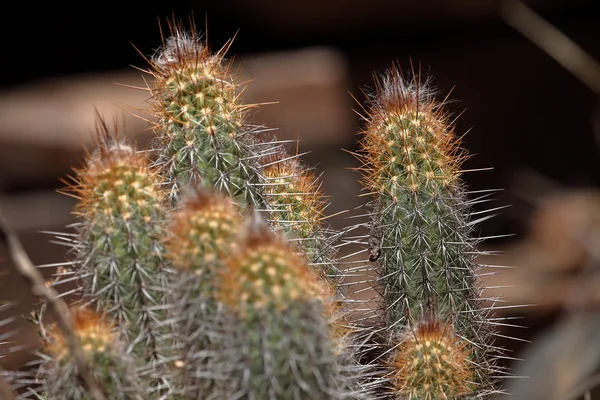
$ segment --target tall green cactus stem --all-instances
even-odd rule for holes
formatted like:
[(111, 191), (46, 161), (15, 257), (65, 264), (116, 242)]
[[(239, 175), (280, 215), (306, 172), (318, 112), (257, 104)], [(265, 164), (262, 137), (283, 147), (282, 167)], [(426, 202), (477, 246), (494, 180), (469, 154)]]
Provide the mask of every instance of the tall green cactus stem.
[(465, 157), (441, 104), (436, 102), (431, 90), (419, 82), (418, 77), (408, 81), (394, 68), (377, 82), (377, 90), (372, 100), (362, 140), (364, 184), (374, 196), (370, 241), (372, 260), (379, 258), (383, 299), (389, 328), (401, 335), (409, 326), (414, 326), (430, 313), (451, 326), (458, 336), (473, 344), (472, 362), (479, 365), (474, 374), (479, 385), (475, 390), (480, 394), (493, 391), (488, 353), (493, 349), (488, 343), (489, 325), (486, 319), (487, 311), (480, 306), (480, 286), (476, 276), (477, 266), (474, 261), (476, 243), (470, 236), (473, 227), (469, 217), (469, 204), (460, 177), (460, 166)]
[(189, 34), (175, 22), (171, 26), (171, 35), (151, 61), (153, 80), (150, 84), (152, 111), (158, 121), (155, 126), (158, 155), (157, 162), (161, 167), (170, 189), (170, 196), (175, 202), (182, 188), (201, 184), (208, 188), (213, 187), (244, 204), (262, 204), (256, 185), (258, 178), (255, 165), (256, 161), (252, 151), (251, 129), (246, 122), (247, 110), (252, 106), (240, 104), (237, 91), (239, 86), (229, 64), (223, 58), (228, 46), (213, 54), (205, 43), (193, 32)]
[(134, 150), (113, 137), (104, 123), (99, 121), (98, 149), (87, 158), (85, 167), (76, 170), (70, 189), (78, 199), (75, 211), (80, 220), (77, 226), (79, 236), (75, 248), (78, 253), (79, 268), (76, 272), (82, 281), (84, 299), (93, 304), (97, 310), (106, 311), (130, 346), (129, 350), (152, 364), (163, 362), (168, 356), (162, 353), (161, 338), (167, 328), (158, 326), (166, 317), (164, 310), (166, 277), (166, 266), (163, 256), (162, 241), (165, 234), (165, 212), (163, 208), (166, 196), (160, 185), (156, 171), (149, 167), (145, 155)]
[(181, 366), (183, 377), (184, 398), (195, 399), (218, 399), (218, 384), (220, 372), (217, 367), (218, 363), (213, 355), (220, 348), (216, 343), (221, 343), (223, 321), (221, 316), (222, 308), (216, 297), (219, 277), (225, 268), (222, 260), (236, 249), (238, 232), (243, 225), (239, 209), (227, 198), (204, 191), (192, 190), (184, 199), (182, 206), (177, 210), (172, 218), (172, 236), (165, 245), (174, 266), (180, 273), (171, 290), (176, 322), (178, 341), (183, 344)]
[(289, 238), (298, 242), (298, 246), (306, 255), (311, 265), (333, 284), (340, 274), (333, 256), (331, 239), (323, 223), (325, 209), (327, 205), (321, 190), (320, 183), (310, 170), (303, 166), (297, 156), (289, 156), (283, 149), (261, 159), (262, 172), (264, 179), (264, 195), (270, 211), (265, 216), (275, 230), (281, 230), (286, 233)]
[[(114, 333), (113, 327), (102, 317), (85, 309), (73, 309), (74, 331), (80, 343), (88, 361), (91, 369), (100, 387), (107, 399), (124, 400), (145, 400), (145, 391), (141, 383), (137, 378), (132, 355), (126, 352), (126, 345), (119, 336)], [(80, 381), (77, 371), (77, 366), (71, 358), (68, 346), (60, 330), (56, 328), (49, 331), (49, 337), (51, 341), (48, 346), (50, 361), (43, 367), (45, 371), (45, 398), (55, 400), (92, 400), (93, 398), (87, 391)]]
[(240, 203), (265, 212), (274, 229), (282, 228), (300, 241), (302, 249), (308, 254), (312, 264), (320, 267), (324, 275), (335, 277), (340, 275), (331, 257), (332, 247), (321, 222), (324, 205), (317, 181), (301, 166), (296, 158), (285, 155), (282, 144), (272, 135), (264, 133), (257, 127), (253, 127), (247, 122), (250, 105), (242, 104), (239, 98), (239, 85), (229, 63), (223, 58), (229, 44), (214, 55), (193, 31), (189, 35), (176, 23), (171, 23), (171, 35), (151, 61), (154, 80), (150, 85), (152, 96), (152, 113), (157, 117), (155, 146), (159, 153), (156, 162), (161, 168), (170, 188), (170, 197), (176, 202), (182, 187), (200, 185), (221, 191)]
[(307, 267), (305, 259), (293, 252), (283, 240), (269, 231), (265, 225), (252, 221), (249, 233), (240, 251), (227, 261), (228, 269), (222, 275), (219, 297), (233, 312), (236, 335), (236, 359), (231, 362), (238, 375), (232, 380), (232, 397), (251, 400), (300, 399), (341, 399), (349, 396), (337, 345), (332, 329), (324, 315), (324, 289), (316, 277)]
[(394, 391), (404, 396), (405, 399), (435, 400), (439, 399), (458, 400), (473, 392), (473, 367), (470, 362), (470, 353), (465, 342), (458, 339), (450, 326), (444, 324), (432, 317), (425, 317), (417, 324), (416, 329), (406, 331), (395, 353), (393, 361), (394, 371), (391, 377), (394, 387)]

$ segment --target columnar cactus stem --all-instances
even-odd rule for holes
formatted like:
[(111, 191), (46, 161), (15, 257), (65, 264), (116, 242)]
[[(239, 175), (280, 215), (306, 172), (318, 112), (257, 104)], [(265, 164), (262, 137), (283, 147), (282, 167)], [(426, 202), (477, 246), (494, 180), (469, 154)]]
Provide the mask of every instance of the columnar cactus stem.
[(154, 80), (149, 89), (152, 94), (152, 111), (158, 119), (155, 128), (159, 153), (156, 161), (161, 167), (170, 189), (170, 196), (175, 202), (182, 187), (202, 184), (207, 187), (214, 187), (244, 204), (261, 204), (261, 198), (255, 185), (259, 180), (255, 165), (256, 160), (252, 151), (252, 130), (246, 122), (246, 112), (252, 106), (240, 104), (237, 83), (229, 65), (223, 58), (228, 46), (213, 54), (205, 43), (193, 32), (189, 34), (174, 22), (171, 28), (172, 34), (151, 61)]
[(224, 258), (236, 250), (238, 232), (242, 226), (242, 218), (238, 209), (228, 198), (195, 189), (187, 194), (181, 206), (172, 218), (172, 236), (168, 241), (166, 247), (173, 265), (180, 272), (171, 289), (178, 342), (182, 343), (182, 357), (180, 367), (183, 373), (184, 398), (195, 399), (218, 399), (218, 393), (216, 387), (223, 378), (214, 354), (219, 348), (215, 343), (220, 342), (223, 329), (222, 308), (216, 297), (216, 293), (220, 276), (225, 271)]
[(236, 374), (230, 394), (236, 398), (252, 400), (299, 399), (336, 399), (349, 398), (351, 384), (346, 380), (337, 342), (332, 327), (325, 316), (324, 297), (326, 291), (316, 277), (307, 267), (303, 258), (293, 252), (282, 239), (255, 220), (251, 224), (249, 234), (239, 252), (227, 261), (228, 270), (222, 274), (222, 281), (219, 291), (219, 299), (232, 310), (236, 334), (235, 346), (237, 358), (231, 361)]
[(167, 317), (164, 309), (167, 272), (161, 241), (164, 237), (165, 211), (163, 207), (167, 199), (159, 183), (156, 171), (148, 166), (145, 155), (112, 138), (106, 125), (100, 120), (98, 149), (87, 158), (85, 167), (77, 170), (71, 190), (78, 199), (75, 212), (81, 218), (77, 225), (78, 239), (74, 247), (78, 255), (79, 269), (76, 273), (81, 279), (84, 299), (97, 309), (107, 312), (129, 347), (149, 370), (166, 367), (168, 355), (162, 343), (168, 331), (163, 322)]
[[(473, 347), (469, 360), (476, 366), (474, 393), (482, 394), (492, 391), (490, 366), (486, 355), (491, 349), (487, 335), (486, 311), (479, 305), (481, 288), (476, 277), (477, 265), (473, 262), (476, 242), (471, 238), (472, 224), (469, 219), (469, 205), (460, 175), (460, 166), (465, 157), (446, 114), (435, 100), (430, 89), (415, 79), (408, 82), (396, 69), (392, 69), (378, 83), (367, 118), (367, 125), (362, 137), (364, 184), (374, 194), (371, 245), (377, 247), (372, 255), (379, 254), (383, 294), (388, 326), (398, 339), (411, 327), (418, 326), (426, 316), (432, 314), (451, 327), (457, 336)], [(465, 391), (448, 388), (452, 393)]]
[(327, 205), (321, 190), (321, 185), (316, 176), (300, 162), (297, 156), (289, 156), (282, 148), (272, 154), (261, 159), (262, 171), (264, 179), (264, 195), (270, 211), (264, 215), (275, 230), (282, 230), (292, 240), (297, 241), (299, 247), (306, 255), (311, 265), (325, 277), (332, 281), (340, 277), (340, 272), (333, 257), (333, 250), (331, 237), (326, 230), (323, 221), (325, 215), (324, 211)]
[[(72, 309), (75, 333), (82, 347), (94, 375), (107, 399), (124, 400), (144, 400), (145, 391), (135, 372), (135, 365), (130, 353), (126, 353), (126, 345), (119, 336), (114, 333), (113, 326), (98, 315), (86, 309)], [(43, 368), (46, 372), (45, 393), (46, 398), (53, 400), (92, 400), (93, 398), (79, 380), (77, 370), (77, 365), (73, 362), (70, 351), (60, 330), (56, 328), (50, 331), (48, 349), (51, 359)]]
[(322, 223), (324, 204), (316, 179), (294, 158), (286, 155), (282, 144), (272, 135), (263, 134), (260, 129), (249, 124), (247, 114), (252, 105), (242, 104), (239, 98), (240, 89), (230, 65), (224, 58), (228, 45), (215, 54), (194, 32), (188, 34), (176, 23), (171, 23), (171, 35), (151, 60), (153, 81), (150, 85), (152, 112), (157, 120), (154, 130), (156, 134), (155, 146), (158, 151), (156, 161), (167, 181), (171, 199), (176, 203), (182, 187), (199, 185), (214, 188), (231, 197), (242, 206), (250, 205), (254, 209), (264, 212), (273, 229), (282, 229), (299, 242), (302, 251), (307, 253), (311, 263), (332, 279), (340, 274), (331, 256), (332, 243), (326, 237)]

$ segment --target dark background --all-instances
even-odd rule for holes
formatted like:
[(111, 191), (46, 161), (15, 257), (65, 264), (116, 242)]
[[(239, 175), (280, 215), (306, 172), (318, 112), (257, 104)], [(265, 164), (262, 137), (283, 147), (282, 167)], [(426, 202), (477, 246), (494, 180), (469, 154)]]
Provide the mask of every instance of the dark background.
[[(3, 45), (1, 87), (14, 88), (44, 78), (66, 77), (83, 72), (97, 72), (146, 65), (132, 45), (148, 56), (161, 44), (159, 21), (165, 29), (169, 16), (188, 21), (191, 14), (201, 31), (208, 22), (209, 41), (217, 49), (238, 32), (229, 54), (241, 59), (246, 55), (325, 45), (338, 51), (346, 58), (349, 74), (347, 90), (362, 102), (364, 97), (360, 90), (373, 84), (372, 73), (385, 70), (395, 61), (406, 71), (411, 60), (435, 78), (435, 84), (445, 96), (451, 89), (454, 102), (448, 108), (457, 114), (465, 110), (457, 123), (458, 132), (472, 131), (465, 137), (464, 145), (475, 156), (466, 163), (466, 168), (495, 167), (491, 172), (467, 174), (466, 179), (474, 188), (511, 188), (516, 172), (528, 167), (565, 185), (597, 186), (599, 182), (598, 149), (593, 132), (593, 122), (599, 108), (597, 95), (500, 18), (499, 1), (490, 0), (408, 1), (294, 1), (199, 1), (155, 3), (115, 2), (88, 3), (79, 7), (46, 2), (30, 7), (28, 3), (12, 3), (16, 10), (6, 13), (2, 27)], [(598, 2), (578, 0), (528, 1), (534, 10), (554, 24), (594, 57), (599, 58), (600, 16)], [(521, 206), (517, 205), (483, 227), (490, 232), (520, 232)], [(355, 132), (348, 132), (348, 145), (352, 147)], [(22, 185), (8, 180), (6, 189)], [(519, 199), (506, 197), (505, 203), (518, 203)]]

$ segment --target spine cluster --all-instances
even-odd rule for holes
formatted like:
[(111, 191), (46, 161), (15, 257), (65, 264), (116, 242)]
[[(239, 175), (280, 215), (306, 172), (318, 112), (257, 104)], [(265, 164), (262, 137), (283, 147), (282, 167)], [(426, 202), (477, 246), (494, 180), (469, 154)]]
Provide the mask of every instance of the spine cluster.
[(232, 323), (237, 325), (234, 343), (236, 358), (234, 362), (236, 379), (230, 389), (230, 395), (237, 394), (243, 399), (337, 399), (349, 398), (351, 387), (350, 382), (345, 380), (344, 359), (340, 356), (335, 334), (328, 320), (324, 305), (326, 290), (308, 268), (304, 259), (294, 253), (287, 243), (253, 220), (238, 254), (228, 260), (228, 270), (223, 274), (219, 294), (221, 301), (231, 308), (233, 314)]
[[(94, 312), (84, 309), (72, 308), (72, 316), (75, 333), (95, 377), (107, 398), (122, 400), (143, 400), (145, 391), (135, 372), (134, 360), (126, 350), (126, 344), (119, 335), (115, 334), (113, 327), (106, 319)], [(46, 374), (46, 389), (45, 398), (56, 400), (93, 400), (80, 381), (77, 370), (78, 366), (74, 363), (64, 336), (58, 329), (54, 328), (49, 333), (49, 342), (47, 349), (51, 361), (44, 366)]]

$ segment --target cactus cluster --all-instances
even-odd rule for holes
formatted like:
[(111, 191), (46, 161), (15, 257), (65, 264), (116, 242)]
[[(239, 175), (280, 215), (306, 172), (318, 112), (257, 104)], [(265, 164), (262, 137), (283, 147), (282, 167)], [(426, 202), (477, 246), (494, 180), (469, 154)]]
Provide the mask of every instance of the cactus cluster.
[[(418, 75), (407, 79), (394, 67), (378, 81), (367, 112), (360, 153), (364, 185), (372, 196), (366, 267), (380, 272), (375, 286), (381, 288), (382, 330), (351, 315), (335, 249), (341, 235), (324, 224), (326, 204), (317, 177), (267, 129), (249, 124), (249, 112), (254, 106), (241, 103), (239, 83), (225, 54), (230, 43), (214, 54), (200, 36), (173, 22), (170, 35), (150, 59), (148, 87), (155, 139), (149, 151), (137, 150), (99, 118), (96, 150), (88, 155), (65, 192), (77, 198), (75, 233), (63, 236), (72, 247), (69, 269), (48, 284), (55, 287), (74, 282), (81, 295), (71, 306), (75, 344), (79, 346), (105, 399), (171, 399), (324, 400), (393, 398), (422, 400), (488, 398), (497, 391), (492, 325), (484, 306), (474, 256), (476, 249), (469, 195), (460, 177), (465, 154), (442, 105)], [(46, 344), (37, 376), (42, 386), (29, 392), (43, 399), (99, 399), (81, 379), (81, 369), (62, 331), (36, 319)], [(376, 363), (363, 357), (376, 344), (363, 340), (376, 334), (384, 338)]]

